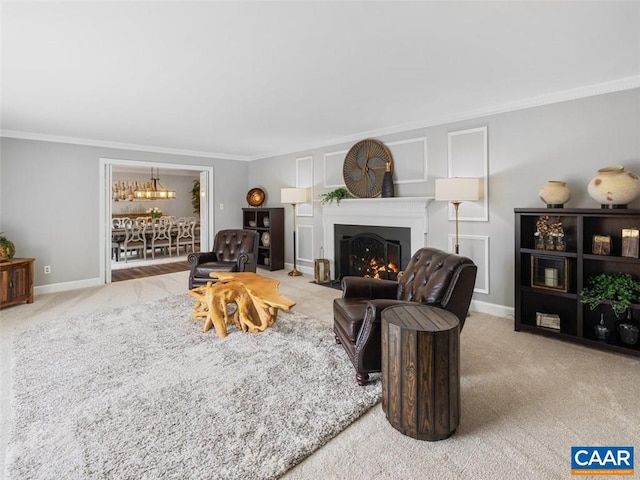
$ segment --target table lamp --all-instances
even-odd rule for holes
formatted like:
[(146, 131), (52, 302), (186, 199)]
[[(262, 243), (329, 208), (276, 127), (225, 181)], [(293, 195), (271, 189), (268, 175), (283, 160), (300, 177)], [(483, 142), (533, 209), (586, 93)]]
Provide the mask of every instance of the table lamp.
[(455, 213), (455, 253), (459, 254), (459, 239), (458, 212), (460, 203), (464, 201), (476, 201), (480, 199), (480, 179), (467, 177), (454, 177), (450, 178), (435, 179), (435, 201), (449, 201), (454, 205)]

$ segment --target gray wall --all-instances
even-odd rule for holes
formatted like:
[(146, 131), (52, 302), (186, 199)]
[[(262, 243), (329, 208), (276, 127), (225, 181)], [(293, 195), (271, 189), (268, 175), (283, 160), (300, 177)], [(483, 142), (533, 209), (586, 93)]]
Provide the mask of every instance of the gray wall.
[[(434, 196), (435, 179), (447, 176), (447, 133), (482, 126), (488, 126), (489, 174), (489, 222), (460, 222), (460, 235), (489, 236), (489, 294), (475, 293), (474, 301), (510, 307), (514, 305), (513, 277), (514, 273), (514, 207), (544, 207), (537, 195), (547, 180), (565, 180), (572, 191), (572, 197), (566, 207), (600, 208), (587, 194), (587, 185), (598, 169), (608, 165), (622, 164), (630, 171), (640, 175), (640, 88), (500, 114), (379, 137), (384, 142), (427, 136), (428, 181), (419, 183), (396, 185), (396, 196)], [(251, 162), (249, 173), (249, 187), (260, 186), (268, 192), (279, 192), (281, 187), (295, 186), (296, 158), (313, 155), (314, 217), (297, 217), (298, 225), (312, 225), (314, 246), (322, 246), (323, 240), (321, 207), (318, 200), (320, 194), (332, 190), (323, 188), (324, 153), (350, 149), (353, 143), (336, 145)], [(447, 250), (447, 236), (454, 232), (454, 223), (448, 220), (447, 203), (433, 202), (429, 208), (429, 226), (428, 245)], [(287, 239), (291, 238), (292, 214), (289, 207), (286, 211)], [(286, 244), (286, 261), (292, 263), (292, 244)], [(269, 200), (271, 206), (279, 206), (279, 198)], [(311, 268), (311, 264), (299, 261), (298, 266)], [(639, 198), (629, 208), (640, 208)]]
[[(248, 162), (191, 157), (37, 141), (2, 138), (0, 152), (0, 229), (16, 244), (17, 256), (36, 258), (35, 279), (36, 286), (97, 279), (99, 275), (100, 256), (99, 245), (99, 159), (104, 158), (190, 165), (213, 166), (215, 191), (211, 207), (213, 212), (215, 229), (241, 227), (241, 210), (246, 204)], [(52, 273), (45, 276), (42, 270), (43, 265), (52, 265)], [(224, 202), (224, 211), (217, 208)]]
[[(145, 213), (149, 208), (156, 207), (160, 209), (164, 215), (169, 215), (178, 217), (185, 216), (198, 216), (193, 212), (192, 201), (192, 196), (191, 192), (194, 180), (198, 180), (199, 176), (197, 171), (193, 171), (191, 175), (181, 174), (172, 174), (172, 170), (162, 170), (159, 175), (160, 183), (163, 187), (171, 189), (176, 191), (176, 198), (169, 200), (142, 201), (112, 201), (112, 213)], [(149, 182), (151, 174), (147, 174), (120, 172), (113, 172), (113, 181), (138, 182), (145, 184)]]
[[(266, 206), (280, 206), (279, 188), (295, 186), (296, 158), (311, 155), (314, 161), (314, 217), (298, 217), (297, 224), (313, 226), (314, 249), (319, 249), (323, 241), (321, 208), (317, 197), (330, 189), (323, 189), (323, 161), (325, 152), (349, 149), (353, 142), (248, 162), (211, 159), (55, 143), (2, 138), (0, 153), (0, 229), (17, 245), (17, 255), (36, 257), (36, 286), (93, 279), (99, 276), (99, 197), (99, 158), (112, 158), (214, 167), (215, 196), (212, 207), (215, 229), (240, 227), (240, 209), (246, 206), (245, 194), (252, 187), (262, 187), (267, 193)], [(482, 126), (488, 126), (489, 162), (489, 222), (461, 222), (460, 234), (489, 236), (489, 295), (475, 293), (475, 301), (513, 308), (514, 234), (513, 209), (517, 207), (542, 207), (537, 194), (548, 179), (566, 180), (573, 193), (567, 207), (598, 207), (587, 194), (586, 185), (600, 167), (620, 163), (635, 174), (640, 172), (640, 89), (635, 89), (378, 137), (385, 142), (427, 136), (428, 180), (420, 183), (396, 185), (396, 196), (434, 196), (434, 179), (447, 175), (447, 133)], [(454, 232), (454, 223), (448, 220), (447, 204), (435, 202), (429, 207), (429, 245), (447, 249), (447, 235)], [(291, 238), (292, 210), (286, 205), (286, 239)], [(286, 262), (293, 263), (292, 242), (286, 242)], [(42, 265), (52, 265), (53, 273), (44, 277)], [(312, 268), (310, 263), (298, 262), (298, 268)], [(636, 200), (630, 207), (640, 208), (640, 200)]]

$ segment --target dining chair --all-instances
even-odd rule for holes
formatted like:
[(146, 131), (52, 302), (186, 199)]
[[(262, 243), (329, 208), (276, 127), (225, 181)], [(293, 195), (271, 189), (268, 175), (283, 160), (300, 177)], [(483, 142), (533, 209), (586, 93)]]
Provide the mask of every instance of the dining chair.
[(175, 241), (176, 253), (178, 256), (180, 253), (180, 247), (183, 246), (185, 255), (188, 251), (188, 247), (191, 247), (191, 252), (195, 252), (195, 229), (197, 221), (195, 217), (179, 217), (176, 223), (176, 233), (174, 241)]
[(138, 218), (134, 219), (128, 219), (125, 223), (125, 237), (121, 247), (124, 251), (125, 264), (127, 261), (129, 251), (135, 251), (139, 257), (141, 251), (145, 260), (146, 258), (147, 240), (146, 236), (147, 230), (147, 218)]
[(172, 243), (172, 239), (171, 232), (173, 225), (170, 217), (161, 217), (153, 219), (149, 220), (150, 228), (150, 245), (152, 257), (154, 260), (155, 258), (156, 249), (160, 248), (168, 250), (170, 258), (171, 257)]
[(112, 218), (111, 233), (111, 241), (112, 259), (115, 259), (117, 263), (120, 258), (120, 253), (125, 236), (124, 233), (124, 224), (127, 218)]

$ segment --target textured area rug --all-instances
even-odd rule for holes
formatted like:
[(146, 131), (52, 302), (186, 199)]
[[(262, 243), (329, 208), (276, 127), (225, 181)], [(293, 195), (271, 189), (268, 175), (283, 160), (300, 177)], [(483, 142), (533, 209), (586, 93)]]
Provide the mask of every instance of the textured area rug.
[(380, 381), (363, 388), (356, 385), (353, 369), (341, 347), (335, 344), (330, 326), (296, 313), (280, 312), (274, 326), (259, 334), (248, 334), (231, 327), (227, 338), (218, 338), (213, 331), (202, 333), (202, 323), (191, 319), (193, 299), (185, 295), (153, 303), (113, 309), (16, 330), (13, 335), (12, 422), (8, 448), (7, 468), (10, 479), (249, 479), (276, 478), (332, 438), (381, 399)]

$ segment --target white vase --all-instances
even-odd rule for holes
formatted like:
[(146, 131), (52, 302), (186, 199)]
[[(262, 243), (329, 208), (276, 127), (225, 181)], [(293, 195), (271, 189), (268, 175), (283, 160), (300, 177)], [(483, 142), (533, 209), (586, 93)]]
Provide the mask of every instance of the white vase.
[(571, 196), (571, 190), (566, 186), (566, 182), (561, 181), (549, 180), (539, 193), (540, 199), (550, 208), (562, 208), (564, 204), (570, 200)]
[(632, 172), (625, 171), (624, 167), (620, 165), (615, 165), (599, 169), (597, 175), (592, 179), (588, 185), (588, 193), (596, 201), (601, 204), (602, 208), (623, 208), (629, 203), (637, 198), (640, 194), (640, 177)]

